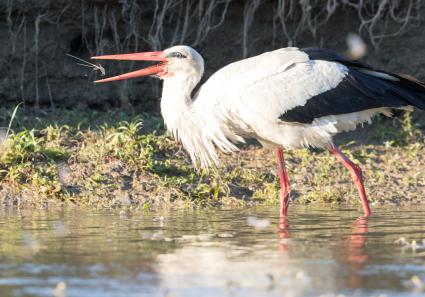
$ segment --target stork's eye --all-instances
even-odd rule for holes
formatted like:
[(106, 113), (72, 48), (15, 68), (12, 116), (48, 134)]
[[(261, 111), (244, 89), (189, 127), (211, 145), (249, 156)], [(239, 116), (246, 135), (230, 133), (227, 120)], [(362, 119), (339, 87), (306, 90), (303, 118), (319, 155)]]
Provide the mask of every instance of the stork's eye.
[(188, 57), (179, 52), (173, 52), (169, 54), (168, 53), (167, 57), (171, 57), (180, 59), (185, 58), (186, 58)]

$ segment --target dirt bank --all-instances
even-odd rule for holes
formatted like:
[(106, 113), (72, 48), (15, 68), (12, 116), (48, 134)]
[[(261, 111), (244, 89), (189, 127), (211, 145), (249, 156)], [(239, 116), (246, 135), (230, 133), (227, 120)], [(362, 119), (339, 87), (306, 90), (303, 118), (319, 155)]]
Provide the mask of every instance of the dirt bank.
[[(220, 154), (221, 166), (215, 170), (198, 172), (194, 169), (185, 150), (164, 134), (161, 118), (141, 117), (121, 112), (103, 113), (88, 111), (58, 111), (41, 114), (19, 113), (15, 132), (0, 149), (0, 204), (43, 207), (66, 204), (86, 205), (90, 207), (166, 208), (170, 207), (217, 206), (231, 207), (249, 205), (278, 204), (279, 183), (277, 176), (274, 153), (254, 145), (245, 145), (240, 152), (228, 155)], [(409, 114), (390, 120), (377, 119), (373, 125), (358, 130), (356, 134), (341, 135), (336, 141), (345, 152), (363, 168), (366, 187), (372, 204), (414, 204), (423, 202), (425, 190), (425, 118), (421, 112), (422, 121), (412, 121)], [(285, 153), (290, 180), (292, 203), (320, 203), (347, 204), (360, 207), (357, 191), (347, 170), (328, 153), (303, 149)]]
[[(9, 0), (0, 2), (0, 99), (2, 103), (15, 104), (22, 101), (27, 105), (93, 108), (104, 110), (113, 107), (130, 107), (140, 111), (157, 111), (160, 82), (152, 80), (138, 80), (117, 84), (93, 86), (91, 82), (99, 74), (77, 65), (75, 61), (64, 54), (69, 53), (86, 59), (95, 54), (159, 49), (174, 44), (183, 43), (195, 46), (206, 58), (207, 76), (230, 61), (290, 44), (302, 47), (316, 45), (345, 51), (345, 37), (350, 32), (360, 32), (369, 45), (371, 50), (366, 59), (370, 62), (390, 70), (406, 72), (424, 79), (425, 73), (422, 49), (425, 42), (423, 15), (425, 11), (418, 0), (390, 1), (381, 8), (380, 1), (368, 1), (362, 7), (333, 1), (323, 1), (320, 5), (313, 1), (247, 1), (225, 0), (201, 1), (149, 1), (135, 0), (121, 1)], [(108, 76), (140, 66), (130, 63), (105, 63)], [(379, 45), (380, 51), (373, 50), (373, 45)], [(392, 37), (380, 38), (386, 34)]]

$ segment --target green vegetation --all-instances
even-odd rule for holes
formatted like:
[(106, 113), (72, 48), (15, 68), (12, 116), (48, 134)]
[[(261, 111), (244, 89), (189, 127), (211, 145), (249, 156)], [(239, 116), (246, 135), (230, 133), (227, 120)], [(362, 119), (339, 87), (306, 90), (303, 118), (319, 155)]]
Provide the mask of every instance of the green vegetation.
[[(92, 111), (54, 111), (42, 114), (33, 114), (28, 110), (17, 114), (11, 131), (2, 144), (0, 154), (0, 200), (7, 204), (44, 206), (65, 203), (103, 207), (159, 208), (163, 207), (214, 206), (234, 207), (249, 204), (278, 204), (279, 185), (276, 170), (274, 154), (253, 144), (247, 145), (237, 154), (221, 156), (222, 164), (218, 169), (195, 171), (182, 147), (166, 135), (160, 118), (123, 112), (104, 113)], [(378, 118), (375, 124), (352, 134), (340, 136), (339, 141), (342, 150), (362, 166), (370, 199), (374, 202), (412, 203), (421, 201), (425, 192), (425, 149), (422, 123), (413, 120), (409, 112), (393, 119)], [(286, 158), (292, 190), (292, 198), (299, 203), (349, 203), (359, 206), (357, 192), (347, 171), (327, 153), (304, 149), (287, 153)], [(6, 109), (0, 114), (7, 114)]]

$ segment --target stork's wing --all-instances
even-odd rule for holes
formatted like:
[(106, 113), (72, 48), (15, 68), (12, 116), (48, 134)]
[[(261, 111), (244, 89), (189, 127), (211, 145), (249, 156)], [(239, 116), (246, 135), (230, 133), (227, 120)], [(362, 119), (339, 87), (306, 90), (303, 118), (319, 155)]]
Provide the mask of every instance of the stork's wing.
[(307, 48), (302, 50), (309, 55), (311, 61), (319, 61), (337, 63), (345, 66), (348, 70), (343, 78), (336, 87), (319, 94), (308, 99), (305, 105), (299, 106), (285, 112), (279, 117), (282, 121), (307, 123), (312, 122), (314, 119), (330, 115), (338, 115), (362, 111), (374, 108), (385, 107), (397, 108), (410, 105), (423, 109), (425, 108), (425, 85), (421, 82), (411, 77), (396, 74), (381, 70), (376, 69), (369, 65), (342, 57), (332, 51), (316, 48)]
[[(199, 90), (195, 98), (194, 106), (203, 109), (209, 109), (217, 116), (229, 117), (228, 113), (241, 117), (253, 113), (257, 116), (273, 116), (276, 120), (283, 110), (286, 96), (284, 89), (287, 90), (291, 80), (285, 80), (285, 75), (293, 73), (292, 69), (294, 65), (298, 64), (302, 65), (309, 61), (308, 55), (296, 48), (283, 48), (229, 64), (221, 69), (211, 76), (205, 84)], [(293, 107), (300, 105), (296, 102), (293, 102)], [(270, 111), (274, 115), (269, 115)], [(304, 79), (301, 75), (300, 79)]]
[(236, 114), (239, 118), (251, 117), (288, 122), (311, 123), (314, 119), (330, 115), (346, 114), (381, 107), (400, 107), (411, 105), (425, 109), (425, 89), (424, 84), (411, 78), (375, 69), (368, 65), (342, 57), (330, 51), (314, 48), (301, 50), (294, 48), (285, 48), (231, 64), (225, 67), (215, 74), (211, 78), (200, 90), (199, 97), (206, 93), (214, 93), (218, 99), (214, 101), (214, 109), (218, 105), (223, 113), (229, 112)]

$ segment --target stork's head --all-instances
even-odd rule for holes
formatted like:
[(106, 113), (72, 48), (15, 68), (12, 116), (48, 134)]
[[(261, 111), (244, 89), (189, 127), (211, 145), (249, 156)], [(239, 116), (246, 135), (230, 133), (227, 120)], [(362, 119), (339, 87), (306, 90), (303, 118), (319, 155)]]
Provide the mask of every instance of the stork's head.
[(174, 46), (163, 51), (123, 54), (100, 56), (92, 57), (92, 59), (125, 60), (135, 60), (158, 61), (159, 63), (153, 66), (131, 72), (108, 78), (95, 81), (97, 83), (114, 81), (150, 75), (154, 75), (159, 78), (165, 80), (172, 78), (201, 77), (204, 70), (204, 62), (202, 56), (194, 49), (188, 46), (178, 45), (179, 46)]

